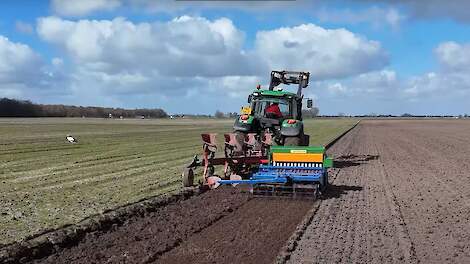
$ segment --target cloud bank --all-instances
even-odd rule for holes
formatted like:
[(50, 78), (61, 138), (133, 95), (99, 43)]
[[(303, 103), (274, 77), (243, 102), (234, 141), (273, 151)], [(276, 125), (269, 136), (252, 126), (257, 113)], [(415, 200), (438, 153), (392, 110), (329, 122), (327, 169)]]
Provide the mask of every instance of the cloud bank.
[(326, 29), (313, 24), (304, 24), (297, 26), (257, 32), (254, 48), (245, 49), (245, 34), (227, 18), (220, 18), (212, 20), (196, 16), (180, 16), (166, 22), (136, 23), (123, 18), (116, 18), (112, 20), (94, 20), (82, 19), (75, 21), (52, 16), (38, 19), (37, 32), (40, 38), (60, 50), (68, 65), (68, 86), (73, 94), (87, 94), (90, 100), (106, 96), (111, 104), (119, 103), (132, 97), (137, 97), (143, 94), (158, 101), (170, 103), (182, 99), (203, 102), (204, 98), (211, 97), (213, 101), (220, 100), (224, 94), (237, 99), (237, 105), (258, 82), (266, 84), (270, 69), (292, 69), (312, 72), (315, 79), (342, 78), (380, 69), (388, 63), (388, 56), (379, 43), (357, 35), (345, 29)]

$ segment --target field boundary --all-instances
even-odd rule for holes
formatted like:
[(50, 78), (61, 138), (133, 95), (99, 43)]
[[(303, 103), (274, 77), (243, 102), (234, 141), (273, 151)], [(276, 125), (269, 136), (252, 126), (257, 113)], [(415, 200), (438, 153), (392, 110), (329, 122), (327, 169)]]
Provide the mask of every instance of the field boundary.
[[(53, 254), (64, 248), (70, 247), (77, 244), (84, 238), (87, 233), (109, 230), (121, 224), (135, 216), (143, 216), (147, 213), (156, 211), (160, 208), (179, 201), (185, 200), (203, 193), (207, 190), (197, 187), (185, 188), (176, 193), (170, 194), (159, 195), (142, 199), (136, 202), (124, 205), (107, 210), (102, 213), (89, 216), (78, 222), (79, 223), (65, 225), (54, 229), (49, 229), (42, 232), (27, 237), (20, 241), (2, 245), (0, 243), (0, 263), (22, 263), (30, 260), (42, 258)], [(321, 202), (310, 210), (302, 222), (288, 241), (289, 248), (287, 244), (284, 252), (289, 252), (295, 249), (296, 241), (298, 241), (306, 228), (311, 221)], [(323, 146), (327, 149), (334, 145), (335, 143), (358, 125), (359, 121)], [(284, 258), (288, 259), (289, 254), (284, 254)], [(292, 248), (292, 250), (287, 249)]]
[[(285, 244), (285, 245), (280, 251), (274, 263), (281, 264), (285, 264), (290, 258), (292, 252), (294, 252), (298, 244), (306, 230), (311, 223), (319, 208), (321, 205), (322, 201), (321, 199), (317, 201), (313, 206), (307, 213), (300, 224), (299, 224), (294, 232)], [(332, 140), (325, 145), (325, 149), (329, 149), (331, 147), (343, 137), (355, 128), (359, 124), (361, 120), (357, 121), (352, 127), (346, 130), (341, 134), (337, 137)]]
[(335, 138), (333, 139), (325, 145), (324, 144), (325, 149), (329, 149), (331, 147), (338, 141), (343, 137), (357, 126), (361, 121), (362, 120), (358, 120), (355, 124), (348, 129), (346, 130), (341, 134)]

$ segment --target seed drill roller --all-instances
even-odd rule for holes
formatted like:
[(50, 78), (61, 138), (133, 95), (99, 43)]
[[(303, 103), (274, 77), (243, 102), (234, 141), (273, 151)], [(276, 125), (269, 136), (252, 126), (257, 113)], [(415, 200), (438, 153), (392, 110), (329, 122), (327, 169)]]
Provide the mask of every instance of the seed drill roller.
[[(193, 160), (184, 170), (182, 175), (184, 187), (192, 186), (194, 182), (194, 170), (199, 167), (203, 168), (201, 184), (211, 188), (216, 188), (221, 185), (248, 185), (251, 192), (258, 195), (298, 195), (315, 197), (323, 191), (328, 186), (328, 168), (333, 166), (333, 160), (326, 156), (325, 148), (320, 146), (309, 146), (309, 136), (304, 133), (302, 117), (302, 89), (308, 86), (309, 72), (272, 71), (269, 89), (264, 90), (258, 85), (257, 89), (248, 97), (249, 106), (242, 108), (242, 112), (235, 122), (232, 133), (224, 133), (224, 141), (223, 156), (217, 157), (218, 148), (216, 134), (212, 133), (202, 134), (203, 145), (202, 150), (202, 160), (195, 156)], [(298, 84), (297, 93), (291, 93), (276, 87), (280, 84)], [(223, 172), (216, 174), (215, 166), (223, 166)], [(277, 116), (268, 111), (274, 107), (278, 107)], [(307, 108), (312, 108), (312, 100), (307, 99)]]

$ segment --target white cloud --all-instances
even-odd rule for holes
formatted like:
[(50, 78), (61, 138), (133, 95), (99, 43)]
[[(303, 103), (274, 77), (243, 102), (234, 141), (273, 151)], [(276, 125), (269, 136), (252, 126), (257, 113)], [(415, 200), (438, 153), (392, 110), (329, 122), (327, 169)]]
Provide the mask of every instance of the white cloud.
[(441, 66), (448, 71), (459, 71), (457, 72), (465, 71), (470, 72), (470, 44), (459, 44), (455, 42), (443, 42), (435, 49), (435, 53)]
[(182, 16), (165, 23), (133, 23), (123, 18), (118, 18), (111, 20), (80, 20), (75, 22), (55, 17), (42, 18), (38, 20), (38, 34), (45, 41), (56, 44), (65, 50), (76, 63), (82, 67), (94, 71), (101, 71), (109, 74), (126, 73), (142, 73), (148, 75), (155, 74), (173, 76), (207, 76), (248, 75), (258, 71), (251, 59), (241, 48), (244, 41), (244, 34), (236, 28), (229, 19), (223, 18), (212, 21), (199, 17)]
[(449, 98), (462, 97), (467, 98), (470, 94), (470, 71), (468, 72), (430, 72), (420, 76), (416, 76), (407, 81), (405, 90), (404, 91), (404, 95), (413, 100), (425, 100), (428, 98), (440, 98), (447, 102)]
[[(67, 84), (76, 104), (105, 104), (119, 106), (128, 106), (133, 102), (141, 106), (151, 107), (163, 103), (173, 105), (167, 109), (176, 112), (180, 108), (199, 101), (203, 98), (216, 102), (215, 96), (219, 98), (228, 94), (235, 96), (234, 82), (240, 84), (246, 74), (257, 70), (251, 64), (249, 58), (242, 49), (244, 34), (235, 27), (230, 20), (224, 18), (211, 21), (197, 17), (182, 16), (165, 23), (133, 23), (123, 18), (117, 18), (113, 20), (88, 20), (70, 21), (55, 17), (42, 18), (38, 20), (37, 32), (42, 39), (61, 48), (70, 62)], [(65, 62), (61, 59), (54, 59), (51, 64), (60, 66)], [(207, 95), (213, 93), (212, 97)]]
[(134, 23), (122, 18), (110, 20), (86, 20), (72, 21), (54, 17), (39, 18), (38, 23), (38, 34), (43, 40), (60, 46), (81, 67), (110, 74), (135, 72), (173, 76), (201, 76), (208, 77), (231, 76), (249, 76), (265, 74), (271, 69), (298, 69), (311, 71), (315, 79), (339, 78), (382, 68), (388, 61), (388, 57), (378, 42), (367, 40), (344, 29), (328, 30), (312, 24), (302, 25), (295, 27), (258, 32), (255, 45), (256, 50), (243, 51), (244, 33), (237, 29), (229, 19), (223, 18), (212, 21), (199, 17), (182, 16), (165, 23)]
[(376, 99), (383, 99), (388, 97), (397, 95), (398, 89), (401, 85), (400, 80), (397, 79), (396, 72), (389, 70), (382, 70), (380, 71), (375, 71), (357, 75), (342, 81), (320, 81), (315, 84), (319, 89), (328, 91), (329, 95), (333, 97), (364, 97)]
[(34, 81), (38, 75), (38, 69), (41, 68), (42, 64), (40, 56), (33, 51), (29, 46), (19, 43), (12, 42), (7, 38), (0, 35), (0, 85), (3, 85), (15, 83), (29, 83)]
[(146, 95), (142, 102), (152, 98), (156, 102), (163, 102), (178, 108), (182, 96), (189, 101), (227, 105), (233, 111), (246, 100), (246, 95), (259, 83), (266, 85), (270, 69), (286, 69), (311, 71), (313, 80), (333, 78), (338, 79), (379, 69), (388, 62), (387, 56), (378, 42), (367, 40), (345, 29), (329, 30), (311, 24), (259, 32), (253, 49), (245, 50), (245, 35), (228, 18), (210, 20), (200, 17), (181, 16), (167, 22), (135, 23), (122, 18), (110, 20), (91, 20), (83, 19), (75, 21), (54, 17), (38, 18), (37, 31), (41, 39), (56, 46), (64, 52), (64, 58), (53, 59), (51, 65), (58, 69), (67, 68), (68, 83), (69, 91), (78, 98), (92, 104), (93, 100), (103, 100), (121, 106), (118, 102), (130, 102), (141, 96)]
[(448, 98), (454, 96), (466, 96), (470, 95), (470, 43), (461, 44), (452, 41), (448, 42), (444, 42), (437, 46), (434, 52), (439, 63), (440, 71), (430, 72), (420, 76), (416, 76), (407, 81), (406, 89), (403, 92), (414, 100), (422, 100), (429, 97), (442, 98)]
[(257, 76), (225, 76), (227, 77), (213, 78), (207, 80), (209, 92), (221, 95), (227, 95), (232, 98), (244, 98), (257, 87), (255, 86), (260, 83), (263, 79)]
[(337, 82), (335, 83), (328, 84), (327, 89), (330, 93), (335, 94), (342, 94), (347, 92), (348, 90), (349, 89), (342, 84), (342, 83)]
[(295, 27), (286, 27), (270, 31), (262, 31), (257, 33), (256, 42), (257, 51), (267, 62), (272, 68), (279, 69), (286, 69), (310, 71), (314, 79), (340, 78), (371, 71), (383, 68), (388, 62), (388, 57), (386, 53), (378, 42), (365, 39), (345, 29), (327, 29), (311, 24), (305, 24)]
[(339, 81), (322, 81), (314, 84), (314, 88), (319, 91), (320, 110), (328, 112), (340, 111), (350, 113), (360, 113), (365, 114), (374, 112), (378, 114), (401, 114), (405, 112), (417, 114), (459, 114), (469, 112), (468, 96), (470, 96), (470, 45), (467, 43), (445, 42), (437, 46), (434, 52), (439, 63), (439, 68), (427, 73), (407, 78), (399, 78), (393, 70), (385, 70), (369, 72)]
[(121, 5), (121, 0), (52, 0), (52, 7), (55, 12), (60, 15), (69, 16), (81, 16), (97, 11), (109, 11), (113, 10)]
[[(163, 100), (168, 103), (180, 101), (182, 96), (187, 100), (197, 101), (202, 98), (209, 98), (216, 103), (216, 96), (222, 103), (227, 95), (232, 98), (246, 97), (247, 87), (253, 88), (259, 74), (268, 74), (267, 65), (260, 63), (255, 52), (243, 50), (244, 40), (244, 33), (237, 29), (229, 19), (222, 18), (211, 21), (201, 17), (180, 16), (168, 22), (134, 23), (122, 18), (110, 20), (82, 20), (74, 21), (53, 17), (39, 18), (37, 26), (38, 34), (42, 39), (59, 47), (71, 64), (68, 81), (71, 93), (89, 104), (99, 98), (107, 98), (108, 102), (122, 106), (119, 102), (128, 101), (143, 95), (148, 95), (142, 102), (151, 98), (156, 102)], [(52, 65), (59, 65), (64, 63), (62, 59), (52, 61)], [(182, 107), (180, 103), (175, 103), (174, 108)]]
[(48, 95), (62, 93), (66, 91), (63, 85), (64, 76), (61, 67), (53, 64), (49, 65), (45, 63), (41, 56), (33, 50), (27, 45), (10, 41), (8, 38), (0, 35), (0, 96), (22, 98), (33, 100), (37, 98), (41, 95), (45, 96)]
[(387, 70), (383, 70), (381, 71), (373, 72), (362, 74), (354, 78), (352, 82), (355, 87), (357, 92), (372, 94), (370, 93), (381, 94), (388, 94), (393, 93), (393, 89), (397, 89), (399, 85), (399, 81), (397, 78), (395, 71)]

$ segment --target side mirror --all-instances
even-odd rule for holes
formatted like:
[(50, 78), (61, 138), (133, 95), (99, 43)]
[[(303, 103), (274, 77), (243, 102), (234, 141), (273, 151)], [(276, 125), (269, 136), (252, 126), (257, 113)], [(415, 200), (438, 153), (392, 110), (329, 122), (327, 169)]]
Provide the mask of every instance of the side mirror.
[(307, 108), (309, 108), (309, 109), (313, 107), (313, 100), (311, 99), (307, 99)]
[(251, 103), (252, 99), (252, 95), (249, 95), (248, 98), (247, 102), (250, 103)]
[(306, 74), (301, 75), (301, 77), (300, 84), (302, 88), (306, 88), (308, 86), (309, 82), (309, 75), (308, 73)]

